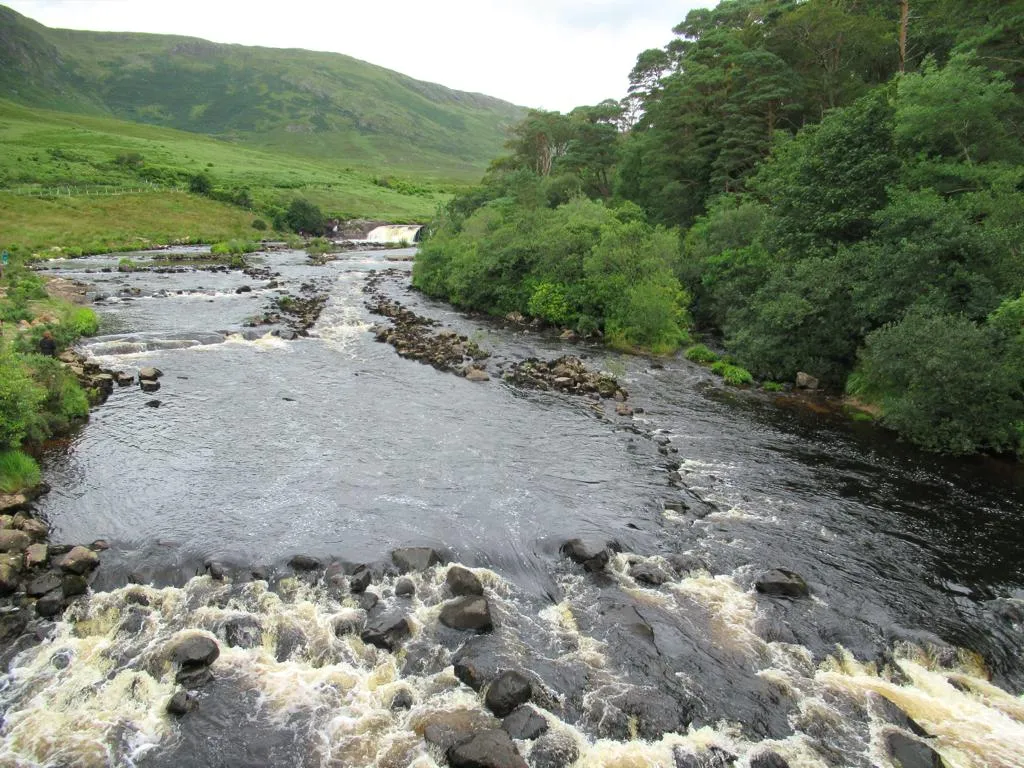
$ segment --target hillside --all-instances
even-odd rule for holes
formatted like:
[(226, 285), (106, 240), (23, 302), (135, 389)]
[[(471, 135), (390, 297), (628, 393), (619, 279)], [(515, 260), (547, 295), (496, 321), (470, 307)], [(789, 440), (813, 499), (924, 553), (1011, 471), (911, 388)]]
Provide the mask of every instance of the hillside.
[(83, 114), (101, 115), (166, 127), (318, 159), (328, 159), (341, 166), (402, 172), (423, 178), (475, 180), (504, 143), (506, 129), (523, 116), (522, 108), (487, 96), (451, 90), (339, 54), (217, 44), (194, 38), (132, 33), (104, 33), (50, 29), (0, 5), (0, 97), (30, 106)]

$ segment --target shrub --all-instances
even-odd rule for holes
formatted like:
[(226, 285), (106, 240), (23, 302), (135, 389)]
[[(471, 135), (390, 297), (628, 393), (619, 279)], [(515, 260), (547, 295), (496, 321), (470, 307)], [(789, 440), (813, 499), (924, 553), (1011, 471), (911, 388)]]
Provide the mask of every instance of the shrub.
[(35, 354), (23, 356), (23, 363), (32, 379), (45, 393), (38, 410), (29, 427), (26, 437), (30, 442), (39, 443), (52, 436), (66, 432), (75, 424), (85, 420), (88, 416), (89, 406), (86, 394), (73, 375), (69, 372), (55, 359)]
[(685, 351), (684, 356), (690, 361), (704, 365), (709, 365), (719, 360), (719, 355), (703, 344), (698, 344), (690, 347)]
[(784, 390), (784, 387), (781, 383), (773, 381), (766, 381), (761, 385), (765, 391), (772, 392), (780, 392)]
[(188, 187), (190, 192), (205, 196), (210, 194), (213, 188), (212, 181), (208, 175), (204, 173), (199, 173), (190, 177)]
[(262, 219), (257, 218), (252, 221), (251, 225), (254, 230), (260, 231), (264, 231), (268, 228), (266, 222)]
[(306, 244), (306, 250), (308, 254), (313, 256), (326, 254), (333, 250), (333, 243), (329, 240), (323, 237), (319, 237), (313, 239)]
[(33, 458), (18, 450), (5, 450), (0, 452), (0, 493), (13, 493), (32, 488), (40, 484), (41, 477), (40, 468)]
[(291, 203), (284, 216), (287, 227), (296, 232), (318, 235), (323, 233), (325, 217), (320, 208), (304, 198), (296, 198)]
[(566, 295), (566, 287), (560, 283), (542, 282), (534, 290), (527, 304), (528, 313), (532, 316), (540, 318), (551, 324), (559, 326), (569, 326), (572, 322), (572, 309)]
[(47, 395), (46, 391), (33, 380), (19, 355), (9, 351), (0, 352), (0, 450), (17, 448), (34, 427), (37, 411)]
[(139, 268), (139, 264), (131, 259), (123, 256), (118, 262), (117, 271), (120, 272), (132, 272)]
[[(238, 256), (258, 250), (258, 244), (248, 241), (233, 239), (235, 240), (219, 242), (211, 246), (211, 255), (219, 256), (230, 255), (236, 255)], [(244, 260), (242, 264), (244, 267)]]
[(722, 377), (726, 384), (738, 387), (753, 384), (754, 379), (751, 373), (744, 368), (729, 363), (723, 360), (720, 360), (711, 366), (711, 371)]

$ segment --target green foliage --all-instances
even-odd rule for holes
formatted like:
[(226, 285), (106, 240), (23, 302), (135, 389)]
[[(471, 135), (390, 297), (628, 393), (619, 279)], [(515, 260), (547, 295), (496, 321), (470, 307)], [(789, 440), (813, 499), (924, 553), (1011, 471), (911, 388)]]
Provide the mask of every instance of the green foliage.
[(712, 372), (722, 377), (726, 384), (738, 387), (749, 385), (754, 383), (754, 379), (751, 373), (744, 368), (730, 363), (723, 360), (719, 360), (711, 365)]
[(334, 245), (328, 238), (319, 237), (311, 240), (306, 243), (305, 248), (309, 255), (321, 255), (332, 252)]
[(1024, 402), (1021, 398), (1021, 383), (1024, 378), (1024, 345), (1018, 324), (1015, 335), (1007, 334), (1001, 323), (1006, 316), (1016, 314), (1019, 308), (1008, 305), (987, 324), (980, 325), (961, 315), (942, 314), (915, 308), (900, 321), (882, 327), (868, 336), (856, 375), (850, 378), (849, 392), (883, 407), (882, 423), (896, 430), (914, 443), (929, 450), (960, 454), (983, 450), (1005, 451), (1022, 450), (1020, 424), (1024, 422)]
[(20, 357), (9, 350), (0, 350), (0, 450), (18, 448), (22, 442), (32, 431), (37, 419), (37, 413), (47, 396), (46, 391), (34, 381)]
[(14, 493), (33, 488), (39, 485), (41, 478), (41, 473), (38, 465), (32, 457), (18, 450), (0, 450), (0, 493)]
[(516, 311), (562, 326), (570, 326), (585, 334), (602, 328), (610, 344), (631, 350), (644, 349), (657, 353), (673, 350), (686, 339), (688, 297), (673, 274), (680, 248), (675, 233), (647, 225), (639, 209), (631, 205), (613, 208), (581, 197), (552, 209), (547, 206), (544, 180), (526, 171), (495, 181), (465, 198), (456, 198), (443, 217), (431, 227), (432, 234), (422, 247), (413, 269), (413, 283), (427, 294), (443, 297), (456, 304), (500, 314)]
[(686, 349), (685, 354), (686, 359), (699, 364), (708, 365), (717, 362), (719, 358), (718, 354), (703, 344), (696, 344)]
[(318, 206), (304, 198), (297, 198), (292, 201), (284, 215), (284, 221), (288, 228), (297, 233), (301, 233), (318, 235), (323, 233), (325, 216)]
[(265, 221), (258, 218), (253, 220), (251, 225), (254, 230), (260, 231), (264, 231), (267, 229), (267, 225)]
[(212, 181), (208, 175), (204, 173), (196, 173), (189, 179), (188, 190), (194, 194), (209, 196), (212, 191), (213, 187)]
[(133, 272), (139, 268), (139, 263), (127, 257), (123, 257), (118, 260), (117, 271), (122, 273)]
[(781, 383), (769, 380), (762, 383), (762, 388), (766, 391), (775, 393), (784, 391), (784, 387)]
[[(234, 239), (229, 241), (216, 243), (211, 246), (210, 253), (216, 256), (221, 256), (228, 255), (239, 256), (259, 250), (259, 244), (250, 241)], [(244, 261), (240, 262), (244, 265)]]
[(35, 354), (23, 356), (21, 362), (29, 372), (32, 379), (45, 392), (45, 396), (40, 404), (25, 436), (29, 442), (39, 443), (51, 436), (67, 432), (74, 424), (82, 422), (88, 417), (89, 405), (86, 394), (73, 375), (69, 372), (55, 359)]

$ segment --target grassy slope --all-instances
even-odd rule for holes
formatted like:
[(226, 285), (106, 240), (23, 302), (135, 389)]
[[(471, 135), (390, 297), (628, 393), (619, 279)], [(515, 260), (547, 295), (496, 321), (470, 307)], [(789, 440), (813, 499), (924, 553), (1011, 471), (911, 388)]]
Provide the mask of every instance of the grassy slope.
[[(199, 135), (100, 117), (35, 110), (0, 100), (0, 187), (119, 185), (140, 186), (142, 170), (190, 173), (206, 172), (217, 185), (229, 188), (248, 187), (258, 207), (268, 203), (285, 204), (299, 194), (317, 203), (328, 215), (346, 218), (361, 217), (403, 221), (426, 220), (447, 196), (442, 189), (422, 194), (404, 194), (376, 185), (368, 174), (308, 160), (243, 147)], [(77, 196), (45, 200), (0, 193), (0, 247), (16, 243), (34, 249), (61, 245), (97, 251), (97, 242), (119, 247), (130, 245), (140, 238), (156, 243), (200, 239), (205, 241), (255, 234), (249, 225), (255, 214), (181, 192), (110, 197)], [(142, 169), (117, 164), (117, 156), (131, 151), (143, 157)]]
[(454, 91), (338, 54), (214, 44), (191, 38), (158, 35), (83, 32), (45, 28), (0, 5), (0, 96), (37, 106), (77, 112), (114, 114), (120, 118), (207, 134), (355, 168), (386, 170), (427, 179), (475, 181), (491, 158), (500, 152), (507, 128), (522, 116), (522, 108), (489, 97)]

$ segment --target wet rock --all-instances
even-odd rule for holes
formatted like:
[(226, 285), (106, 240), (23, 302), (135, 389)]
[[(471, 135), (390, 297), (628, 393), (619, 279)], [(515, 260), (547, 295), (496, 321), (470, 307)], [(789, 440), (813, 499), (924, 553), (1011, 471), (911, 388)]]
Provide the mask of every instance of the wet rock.
[(549, 732), (540, 737), (535, 743), (529, 753), (530, 761), (533, 768), (567, 768), (576, 762), (579, 758), (579, 751), (577, 743), (566, 734)]
[(728, 768), (736, 762), (737, 756), (716, 746), (712, 746), (707, 749), (695, 754), (679, 747), (675, 748), (673, 755), (676, 768)]
[(795, 380), (796, 387), (800, 389), (815, 390), (819, 388), (819, 380), (815, 377), (805, 372), (797, 372)]
[(263, 629), (259, 621), (250, 615), (231, 619), (224, 624), (224, 632), (225, 640), (229, 647), (237, 647), (245, 649), (255, 648), (262, 644)]
[(532, 693), (532, 688), (530, 680), (519, 672), (510, 670), (502, 673), (494, 680), (488, 688), (485, 697), (485, 704), (497, 717), (504, 717), (508, 715), (519, 706), (529, 701)]
[(710, 571), (708, 565), (700, 558), (694, 555), (686, 554), (671, 554), (666, 559), (679, 575), (683, 576), (696, 571)]
[(163, 372), (161, 370), (154, 367), (143, 367), (138, 372), (138, 377), (140, 380), (147, 380), (154, 381), (163, 376)]
[(106, 551), (110, 549), (110, 545), (106, 540), (102, 539), (97, 539), (92, 542), (89, 546), (89, 548), (96, 552)]
[(755, 584), (757, 592), (771, 596), (800, 597), (809, 597), (809, 589), (805, 581), (799, 574), (783, 569), (773, 569), (760, 575)]
[(398, 548), (392, 552), (392, 560), (402, 573), (422, 571), (444, 561), (442, 557), (433, 549), (425, 547)]
[(885, 735), (884, 740), (887, 752), (896, 768), (945, 768), (946, 764), (935, 750), (925, 742), (896, 731), (891, 731)]
[(129, 609), (124, 617), (119, 624), (116, 633), (130, 637), (140, 634), (147, 622), (147, 613), (136, 606)]
[(456, 596), (479, 595), (483, 595), (483, 587), (478, 577), (471, 571), (459, 565), (453, 565), (448, 569), (446, 577), (446, 583), (451, 592)]
[(633, 415), (634, 409), (629, 405), (623, 402), (618, 402), (615, 409), (618, 416), (624, 417), (628, 417)]
[(35, 543), (26, 548), (25, 553), (25, 566), (30, 569), (38, 568), (44, 566), (49, 558), (49, 554), (47, 545), (42, 543)]
[[(0, 511), (5, 513), (12, 512), (22, 509), (28, 504), (29, 500), (26, 494), (17, 493), (19, 494), (0, 494)], [(0, 526), (1, 527), (9, 527), (7, 526)]]
[(192, 632), (181, 636), (173, 640), (169, 648), (170, 659), (183, 667), (205, 667), (210, 665), (220, 656), (220, 650), (216, 641), (210, 636), (196, 632)]
[(406, 577), (402, 577), (396, 582), (395, 589), (395, 595), (399, 597), (410, 597), (414, 596), (416, 591), (415, 586), (412, 580)]
[(250, 575), (253, 580), (260, 581), (269, 581), (270, 575), (270, 569), (264, 566), (256, 566), (251, 568)]
[(150, 606), (150, 600), (147, 594), (140, 589), (133, 589), (125, 594), (124, 599), (125, 603), (129, 605)]
[(0, 564), (0, 596), (4, 596), (12, 594), (17, 591), (20, 583), (20, 575), (17, 570), (8, 564)]
[(610, 559), (610, 552), (604, 543), (576, 538), (565, 542), (560, 549), (561, 553), (577, 563), (583, 565), (586, 570), (592, 572), (603, 570)]
[(237, 294), (249, 293), (252, 292), (252, 287), (248, 285), (242, 285), (237, 288), (235, 292)]
[(411, 635), (411, 626), (407, 618), (403, 616), (389, 615), (383, 615), (369, 622), (360, 637), (364, 642), (389, 651), (394, 651), (400, 647), (403, 641)]
[(450, 628), (462, 630), (472, 630), (480, 632), (489, 632), (493, 628), (493, 624), (488, 601), (485, 597), (471, 595), (462, 597), (445, 603), (440, 612), (439, 617), (440, 622)]
[(497, 676), (498, 670), (498, 661), (492, 647), (494, 642), (493, 636), (481, 635), (471, 639), (460, 649), (453, 659), (453, 669), (456, 676), (461, 682), (474, 690), (479, 692), (487, 682)]
[(49, 534), (49, 527), (45, 522), (35, 519), (29, 519), (23, 521), (19, 528), (35, 542), (44, 542), (47, 538)]
[(202, 687), (211, 682), (214, 678), (212, 673), (208, 667), (188, 667), (180, 670), (175, 677), (175, 682), (182, 685), (189, 690), (194, 690)]
[(479, 368), (472, 367), (465, 369), (464, 376), (468, 382), (485, 382), (490, 380), (490, 377), (487, 372)]
[(119, 387), (125, 387), (131, 385), (135, 380), (134, 376), (125, 372), (119, 372), (114, 374), (115, 381)]
[(161, 387), (160, 382), (155, 380), (140, 379), (139, 383), (141, 391), (148, 393), (152, 393), (158, 391)]
[(178, 689), (171, 697), (166, 706), (166, 710), (170, 715), (180, 716), (184, 715), (198, 707), (198, 701), (196, 696), (187, 692), (185, 689)]
[(376, 593), (367, 591), (357, 596), (357, 604), (368, 614), (374, 610), (378, 604), (380, 599)]
[(50, 663), (55, 669), (62, 670), (67, 668), (71, 662), (71, 654), (65, 651), (54, 654), (51, 658)]
[(153, 399), (148, 401), (144, 405), (147, 407), (155, 408), (159, 408), (163, 403), (157, 399)]
[(630, 566), (629, 573), (631, 577), (639, 583), (654, 586), (659, 586), (665, 583), (673, 580), (673, 576), (666, 569), (655, 563), (645, 561), (636, 563)]
[(25, 551), (32, 542), (30, 537), (25, 533), (19, 530), (7, 529), (0, 529), (0, 552), (11, 552), (20, 553)]
[(389, 707), (393, 710), (410, 709), (414, 702), (413, 697), (410, 691), (406, 689), (402, 689), (394, 696)]
[(447, 759), (452, 768), (527, 768), (527, 764), (522, 758), (508, 734), (504, 730), (494, 729), (475, 734), (468, 742), (452, 746), (447, 753)]
[(99, 564), (99, 556), (93, 551), (83, 546), (75, 546), (66, 554), (61, 558), (58, 564), (60, 568), (66, 572), (82, 575), (96, 568)]
[(503, 720), (502, 727), (513, 739), (522, 740), (532, 740), (536, 739), (548, 730), (549, 726), (547, 721), (534, 707), (524, 704), (516, 709)]
[(64, 604), (64, 600), (63, 596), (59, 590), (55, 590), (40, 597), (36, 603), (36, 611), (39, 616), (46, 618), (55, 616), (63, 610)]
[(473, 738), (475, 733), (496, 728), (497, 722), (488, 714), (475, 710), (464, 710), (432, 713), (425, 722), (423, 729), (423, 739), (429, 743), (436, 746), (445, 751), (456, 745), (466, 742)]
[(750, 768), (790, 768), (789, 763), (784, 758), (774, 751), (762, 752), (751, 758), (749, 762)]
[(901, 708), (883, 695), (873, 692), (868, 692), (867, 699), (870, 707), (877, 714), (879, 718), (892, 725), (909, 731), (919, 736), (927, 737), (931, 735)]
[(595, 721), (600, 736), (622, 740), (638, 737), (648, 740), (657, 741), (666, 733), (685, 733), (692, 716), (692, 706), (678, 701), (671, 696), (657, 689), (647, 687), (629, 689), (624, 692), (602, 696), (596, 701), (591, 714)]
[(62, 583), (62, 579), (60, 574), (52, 572), (48, 572), (30, 581), (26, 586), (26, 593), (32, 597), (39, 597), (47, 593), (60, 588)]
[(305, 572), (317, 570), (321, 568), (322, 564), (320, 560), (314, 557), (300, 554), (292, 557), (289, 561), (288, 565), (295, 571), (305, 571)]
[(364, 592), (370, 584), (372, 580), (372, 572), (365, 566), (359, 566), (349, 579), (349, 585), (350, 591), (354, 594), (359, 594)]
[(70, 598), (84, 594), (88, 591), (88, 581), (84, 576), (75, 574), (66, 574), (63, 578), (61, 584), (61, 589), (65, 598)]

